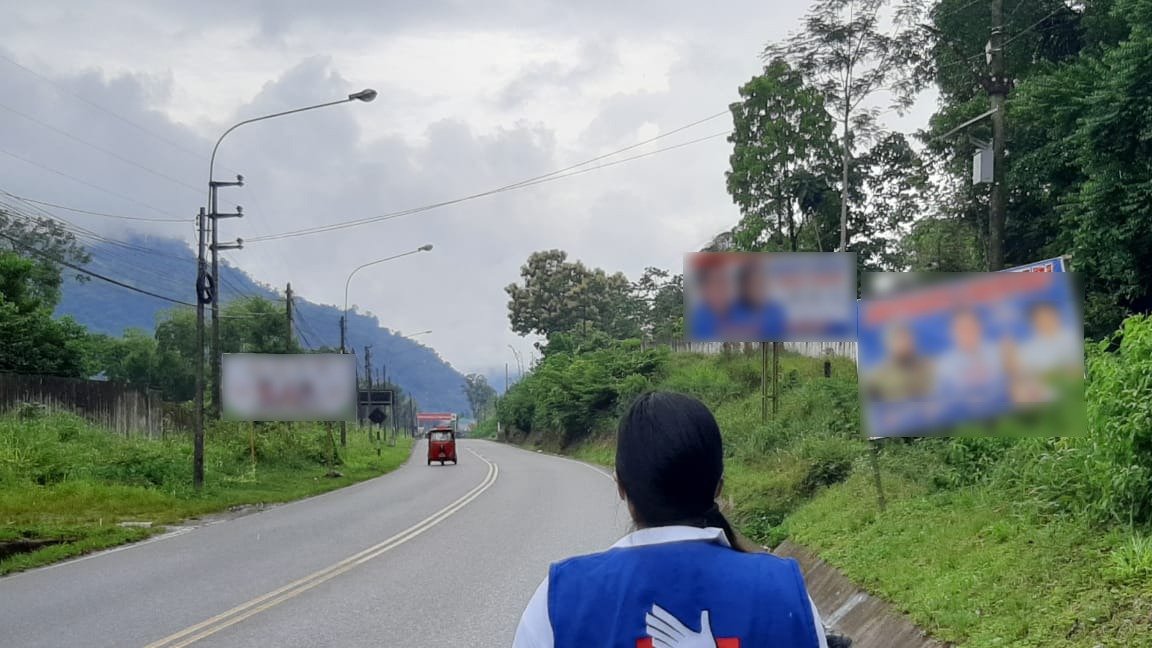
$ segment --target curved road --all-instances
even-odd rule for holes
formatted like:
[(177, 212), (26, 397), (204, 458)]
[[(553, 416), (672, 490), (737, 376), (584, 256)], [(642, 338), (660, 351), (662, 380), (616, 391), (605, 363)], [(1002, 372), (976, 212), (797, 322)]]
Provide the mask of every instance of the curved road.
[(509, 647), (520, 613), (552, 560), (605, 548), (626, 531), (628, 516), (607, 473), (586, 464), (485, 441), (459, 441), (460, 466), (424, 466), (425, 444), (417, 442), (412, 460), (393, 473), (334, 492), (46, 568), (0, 578), (0, 646), (113, 648), (376, 646), (426, 648)]

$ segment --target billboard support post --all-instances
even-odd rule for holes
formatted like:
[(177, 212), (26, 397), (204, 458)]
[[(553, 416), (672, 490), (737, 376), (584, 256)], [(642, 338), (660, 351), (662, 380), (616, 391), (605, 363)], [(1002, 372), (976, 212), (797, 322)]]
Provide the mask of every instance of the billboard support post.
[(777, 341), (772, 343), (772, 360), (773, 364), (772, 371), (772, 387), (773, 391), (772, 402), (772, 412), (774, 417), (778, 413), (779, 405), (779, 353), (781, 343)]
[(768, 406), (769, 390), (768, 386), (769, 372), (769, 356), (768, 347), (766, 342), (760, 342), (761, 360), (761, 419), (762, 423), (766, 423), (768, 419)]
[(880, 449), (879, 440), (875, 439), (870, 439), (871, 451), (871, 463), (877, 494), (879, 509), (883, 513), (886, 508), (886, 501), (881, 479), (881, 474), (878, 460)]

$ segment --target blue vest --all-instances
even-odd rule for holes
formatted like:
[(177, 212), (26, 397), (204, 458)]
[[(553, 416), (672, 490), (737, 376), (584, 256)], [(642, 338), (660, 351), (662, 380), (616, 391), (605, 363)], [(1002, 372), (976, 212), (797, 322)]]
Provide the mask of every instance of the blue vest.
[(548, 610), (557, 648), (646, 648), (651, 645), (645, 618), (655, 604), (672, 615), (693, 633), (701, 631), (701, 613), (708, 610), (711, 629), (719, 648), (815, 648), (819, 645), (811, 605), (797, 562), (767, 554), (745, 554), (709, 541), (685, 541), (615, 549), (596, 554), (569, 559), (551, 566), (548, 585)]

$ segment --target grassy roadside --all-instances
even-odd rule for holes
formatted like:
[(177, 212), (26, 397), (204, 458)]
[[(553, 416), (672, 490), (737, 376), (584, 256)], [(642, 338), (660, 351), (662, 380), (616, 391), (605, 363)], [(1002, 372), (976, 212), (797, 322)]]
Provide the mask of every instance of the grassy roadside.
[(49, 546), (0, 558), (0, 576), (147, 537), (163, 530), (163, 526), (240, 506), (286, 502), (323, 493), (389, 472), (404, 463), (411, 453), (411, 439), (401, 438), (393, 448), (385, 443), (379, 452), (364, 432), (353, 431), (332, 473), (326, 433), (317, 425), (264, 425), (256, 434), (256, 464), (252, 463), (248, 426), (222, 424), (211, 430), (206, 439), (205, 486), (199, 494), (190, 487), (191, 445), (187, 439), (151, 440), (129, 439), (95, 428), (77, 417), (62, 415), (24, 417), (0, 417), (0, 547), (51, 541)]
[[(654, 387), (690, 392), (709, 403), (721, 424), (726, 443), (726, 502), (734, 522), (751, 538), (772, 545), (787, 537), (813, 550), (866, 589), (887, 599), (936, 637), (966, 647), (1043, 647), (1152, 646), (1152, 529), (1106, 514), (1125, 492), (1126, 456), (1137, 448), (1152, 405), (1152, 383), (1134, 381), (1143, 368), (1122, 355), (1094, 363), (1089, 408), (1097, 427), (1111, 430), (1085, 440), (988, 440), (928, 439), (884, 444), (879, 458), (888, 507), (879, 511), (867, 446), (860, 433), (854, 370), (851, 366), (835, 365), (832, 379), (823, 379), (821, 362), (791, 356), (784, 359), (780, 413), (768, 426), (759, 423), (760, 401), (749, 372), (754, 370), (754, 359), (673, 356), (667, 372)], [(614, 443), (606, 422), (600, 435), (565, 449), (574, 457), (611, 467)], [(1099, 448), (1115, 441), (1115, 454), (1101, 453)]]

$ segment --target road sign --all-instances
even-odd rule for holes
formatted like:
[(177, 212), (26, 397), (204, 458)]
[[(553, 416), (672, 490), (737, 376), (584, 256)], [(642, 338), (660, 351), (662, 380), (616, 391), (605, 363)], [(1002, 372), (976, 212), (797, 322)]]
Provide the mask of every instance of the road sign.
[(374, 407), (368, 415), (368, 419), (374, 424), (379, 425), (383, 423), (386, 419), (386, 415), (383, 410), (379, 407)]
[(362, 407), (379, 406), (391, 406), (393, 403), (393, 390), (389, 389), (360, 389), (358, 401)]

